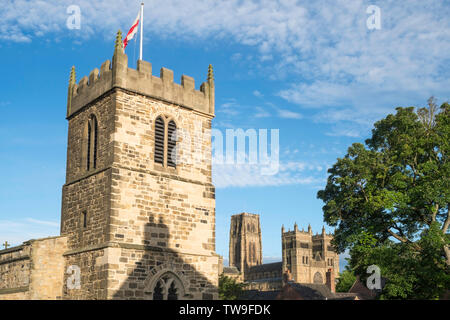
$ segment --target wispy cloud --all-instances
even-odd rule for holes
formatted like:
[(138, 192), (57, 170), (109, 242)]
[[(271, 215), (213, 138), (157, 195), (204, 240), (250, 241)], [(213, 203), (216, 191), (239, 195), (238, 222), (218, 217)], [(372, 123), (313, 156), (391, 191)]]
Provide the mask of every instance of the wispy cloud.
[(317, 170), (318, 166), (308, 165), (301, 162), (288, 162), (280, 164), (278, 173), (271, 175), (263, 174), (261, 168), (265, 167), (257, 164), (217, 164), (213, 165), (213, 182), (217, 188), (238, 187), (261, 187), (272, 186), (295, 185), (311, 185), (325, 182), (325, 177), (323, 170)]
[(9, 220), (0, 220), (0, 243), (4, 243), (6, 241), (12, 245), (19, 245), (25, 241), (32, 239), (36, 239), (41, 238), (58, 235), (60, 230), (59, 229), (59, 224), (58, 222), (42, 220), (31, 218), (23, 218), (25, 219)]
[(254, 90), (253, 93), (254, 96), (259, 97), (263, 97), (264, 96), (260, 91), (256, 90)]
[(265, 109), (261, 107), (257, 107), (255, 108), (257, 112), (254, 115), (254, 117), (259, 118), (263, 118), (270, 117), (271, 114)]
[(59, 227), (59, 223), (57, 222), (41, 220), (39, 220), (31, 218), (26, 218), (25, 221), (26, 221), (33, 224), (43, 225), (48, 226), (55, 227)]
[[(371, 122), (374, 115), (383, 114), (397, 105), (407, 106), (422, 101), (433, 95), (442, 101), (449, 99), (450, 43), (450, 7), (447, 1), (423, 0), (413, 0), (406, 2), (391, 0), (382, 0), (375, 2), (381, 8), (382, 30), (368, 30), (366, 24), (368, 2), (364, 0), (280, 1), (267, 0), (217, 1), (212, 0), (194, 1), (169, 0), (162, 2), (152, 1), (146, 4), (145, 28), (150, 36), (168, 37), (190, 41), (230, 39), (236, 43), (256, 48), (255, 60), (259, 60), (258, 66), (269, 70), (271, 78), (284, 78), (286, 85), (278, 90), (278, 95), (287, 101), (303, 108), (317, 109), (322, 108), (349, 109), (353, 115), (363, 114)], [(115, 31), (120, 27), (125, 30), (136, 15), (140, 1), (131, 2), (124, 0), (111, 1), (65, 0), (33, 1), (13, 0), (3, 4), (0, 13), (0, 39), (9, 41), (26, 42), (47, 37), (53, 39), (71, 36), (76, 42), (101, 34), (112, 43)], [(81, 30), (68, 30), (66, 26), (68, 5), (78, 5), (81, 10)], [(300, 113), (284, 107), (279, 115), (289, 118), (299, 118)], [(243, 55), (240, 51), (232, 56), (233, 61), (243, 60)], [(227, 108), (227, 112), (234, 114), (238, 111)], [(254, 94), (259, 97), (261, 92), (257, 89)], [(337, 123), (345, 120), (335, 118)]]
[(301, 119), (303, 118), (302, 114), (288, 110), (284, 109), (278, 109), (277, 111), (280, 118), (291, 119)]

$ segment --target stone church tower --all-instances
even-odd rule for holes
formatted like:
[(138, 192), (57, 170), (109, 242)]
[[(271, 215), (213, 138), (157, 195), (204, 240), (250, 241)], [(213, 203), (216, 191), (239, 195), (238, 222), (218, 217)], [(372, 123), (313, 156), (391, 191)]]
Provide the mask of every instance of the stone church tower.
[(262, 254), (261, 231), (259, 215), (248, 213), (242, 213), (231, 216), (229, 253), (229, 265), (234, 266), (241, 272), (245, 274), (246, 270), (253, 266), (262, 264)]
[[(68, 133), (67, 166), (66, 181), (63, 187), (61, 224), (61, 235), (67, 237), (68, 252), (63, 253), (66, 261), (65, 270), (70, 266), (78, 267), (81, 279), (79, 288), (68, 288), (66, 284), (69, 274), (64, 275), (63, 299), (217, 299), (218, 271), (219, 258), (215, 251), (215, 189), (212, 183), (211, 168), (211, 121), (214, 116), (214, 81), (211, 65), (206, 80), (196, 91), (193, 78), (183, 75), (180, 84), (174, 83), (173, 71), (162, 67), (159, 77), (153, 76), (151, 63), (141, 60), (137, 61), (137, 70), (128, 68), (128, 59), (123, 50), (121, 35), (119, 30), (112, 62), (108, 60), (76, 84), (74, 67), (70, 77), (67, 107)], [(183, 131), (188, 135), (178, 135)], [(177, 161), (181, 156), (185, 161)]]
[(322, 284), (326, 282), (327, 272), (331, 270), (334, 274), (335, 279), (339, 277), (339, 256), (331, 245), (333, 234), (327, 234), (323, 227), (322, 233), (313, 235), (310, 225), (307, 231), (299, 230), (296, 223), (293, 231), (286, 231), (282, 226), (282, 268), (283, 272), (289, 271), (294, 281), (300, 283), (311, 283)]

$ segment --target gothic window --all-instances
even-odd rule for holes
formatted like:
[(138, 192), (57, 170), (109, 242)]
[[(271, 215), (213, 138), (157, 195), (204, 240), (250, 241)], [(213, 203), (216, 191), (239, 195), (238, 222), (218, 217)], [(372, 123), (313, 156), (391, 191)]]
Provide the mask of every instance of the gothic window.
[(157, 117), (155, 123), (155, 150), (154, 159), (155, 163), (160, 163), (158, 164), (164, 165), (164, 146), (165, 126), (164, 121), (161, 117)]
[(176, 168), (176, 159), (177, 161), (176, 146), (177, 140), (176, 131), (177, 127), (175, 122), (172, 120), (165, 119), (161, 116), (158, 116), (155, 121), (155, 145), (154, 162), (164, 166)]
[(170, 272), (166, 272), (157, 280), (155, 285), (153, 289), (153, 300), (177, 300), (184, 295), (184, 287), (180, 280), (174, 273)]
[(175, 123), (172, 119), (168, 124), (168, 139), (167, 146), (168, 144), (167, 151), (167, 165), (171, 167), (176, 167), (176, 161), (177, 157), (176, 152), (175, 146), (176, 148), (176, 125)]
[(168, 300), (178, 300), (178, 289), (175, 284), (176, 283), (172, 282), (168, 290)]
[(86, 124), (84, 133), (83, 138), (83, 153), (82, 157), (83, 163), (84, 168), (88, 171), (92, 169), (97, 169), (98, 147), (98, 123), (95, 115), (91, 115), (88, 120)]
[(316, 284), (323, 284), (323, 278), (320, 272), (316, 272), (313, 279), (313, 283)]
[(163, 300), (163, 288), (161, 282), (158, 281), (155, 287), (153, 294), (153, 300)]

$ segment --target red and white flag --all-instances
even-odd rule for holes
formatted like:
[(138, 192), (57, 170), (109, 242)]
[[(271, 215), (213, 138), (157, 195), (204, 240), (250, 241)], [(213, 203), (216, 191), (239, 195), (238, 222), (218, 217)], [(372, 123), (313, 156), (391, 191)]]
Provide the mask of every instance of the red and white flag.
[(137, 28), (139, 24), (140, 20), (141, 13), (139, 12), (136, 18), (127, 34), (127, 35), (123, 41), (123, 48), (125, 49), (128, 43), (134, 36), (137, 32), (138, 28)]

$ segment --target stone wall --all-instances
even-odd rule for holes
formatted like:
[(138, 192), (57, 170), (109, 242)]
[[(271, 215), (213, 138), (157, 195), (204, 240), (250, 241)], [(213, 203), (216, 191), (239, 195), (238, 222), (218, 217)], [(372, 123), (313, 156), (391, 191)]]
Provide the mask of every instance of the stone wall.
[(111, 269), (109, 273), (108, 282), (109, 287), (108, 294), (108, 298), (117, 299), (152, 299), (154, 283), (160, 275), (169, 272), (175, 274), (182, 282), (185, 290), (183, 295), (179, 299), (218, 299), (217, 286), (217, 280), (218, 260), (218, 256), (187, 254), (167, 249), (162, 249), (146, 246), (137, 246), (121, 244), (119, 249), (114, 248), (114, 254), (110, 254), (113, 260), (109, 260)]
[(31, 245), (22, 245), (20, 246), (0, 251), (0, 299), (27, 299), (29, 296), (29, 289), (31, 269)]
[(5, 250), (0, 251), (0, 300), (17, 299), (61, 299), (62, 295), (64, 264), (63, 252), (67, 250), (67, 239), (64, 237), (53, 237), (27, 241), (23, 245)]
[(74, 300), (102, 300), (107, 298), (107, 291), (108, 263), (105, 259), (105, 253), (107, 250), (107, 245), (98, 245), (96, 246), (88, 246), (82, 249), (67, 251), (64, 255), (66, 269), (71, 266), (76, 266), (80, 268), (80, 288), (68, 288), (67, 285), (69, 274), (64, 274), (63, 295), (63, 299)]

